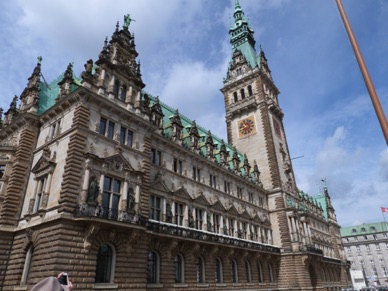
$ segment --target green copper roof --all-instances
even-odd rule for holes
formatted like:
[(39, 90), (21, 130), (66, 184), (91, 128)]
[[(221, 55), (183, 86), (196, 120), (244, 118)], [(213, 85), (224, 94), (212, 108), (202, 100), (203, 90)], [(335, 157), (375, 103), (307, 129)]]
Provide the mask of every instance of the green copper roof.
[(247, 61), (252, 68), (259, 67), (260, 63), (259, 58), (255, 49), (254, 30), (250, 26), (248, 22), (244, 17), (244, 13), (240, 5), (238, 0), (236, 0), (235, 4), (234, 19), (234, 23), (230, 25), (229, 33), (230, 37), (230, 41), (232, 45), (233, 53), (237, 50), (241, 51)]
[[(171, 119), (175, 114), (176, 110), (169, 106), (159, 101), (164, 115), (163, 119), (164, 129), (164, 134), (167, 138), (171, 138), (172, 131), (171, 128)], [(188, 147), (188, 141), (189, 135), (188, 131), (193, 125), (193, 121), (183, 115), (179, 113), (180, 120), (183, 126), (183, 146)], [(202, 127), (196, 124), (200, 138), (200, 153), (202, 156), (206, 156), (206, 151), (205, 142), (209, 131)], [(221, 145), (223, 140), (213, 134), (211, 134), (215, 147), (216, 163), (221, 163), (219, 154)], [(229, 153), (229, 157), (228, 160), (231, 170), (234, 170), (232, 158), (232, 155), (236, 150), (230, 145), (224, 142), (226, 149)], [(237, 150), (238, 157), (240, 161), (240, 170), (243, 176), (245, 175), (243, 166), (244, 158), (244, 154)], [(143, 92), (143, 95), (146, 94), (150, 97), (152, 106), (155, 102), (155, 97), (154, 97), (148, 93)], [(250, 166), (253, 168), (253, 165)]]
[[(56, 103), (55, 99), (58, 97), (59, 87), (58, 83), (64, 78), (64, 73), (63, 73), (49, 84), (45, 82), (40, 82), (40, 89), (38, 111), (38, 115), (40, 116), (41, 115), (50, 108)], [(74, 81), (72, 85), (71, 86), (71, 93), (81, 85), (80, 80), (81, 82), (81, 78), (78, 77), (78, 78), (73, 75)]]
[(388, 223), (386, 222), (379, 222), (377, 223), (371, 223), (358, 225), (354, 226), (342, 227), (341, 230), (341, 236), (344, 237), (352, 236), (365, 235), (379, 233), (384, 232), (388, 232)]

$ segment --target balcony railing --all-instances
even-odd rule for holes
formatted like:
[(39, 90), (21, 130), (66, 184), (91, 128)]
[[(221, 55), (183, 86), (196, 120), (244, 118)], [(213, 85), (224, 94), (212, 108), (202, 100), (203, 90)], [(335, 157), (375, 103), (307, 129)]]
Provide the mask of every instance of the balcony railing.
[(265, 244), (257, 242), (228, 236), (211, 232), (189, 228), (168, 223), (165, 223), (153, 220), (148, 220), (147, 226), (148, 230), (155, 232), (173, 235), (210, 242), (214, 242), (226, 245), (232, 245), (237, 247), (248, 248), (266, 252), (280, 253), (280, 248)]

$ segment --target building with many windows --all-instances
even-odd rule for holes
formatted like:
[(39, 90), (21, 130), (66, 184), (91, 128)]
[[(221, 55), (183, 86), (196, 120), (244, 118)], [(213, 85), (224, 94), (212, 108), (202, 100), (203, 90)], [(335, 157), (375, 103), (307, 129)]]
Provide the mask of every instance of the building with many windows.
[(88, 60), (80, 77), (75, 76), (71, 63), (62, 75), (49, 84), (41, 81), (42, 63), (39, 59), (18, 102), (15, 96), (0, 125), (0, 259), (0, 290), (26, 290), (46, 276), (61, 272), (65, 268), (70, 274), (76, 290), (256, 290), (261, 289), (338, 290), (346, 286), (349, 281), (340, 232), (327, 187), (319, 197), (311, 197), (297, 189), (283, 125), (283, 114), (278, 101), (279, 91), (273, 81), (264, 51), (256, 52), (254, 36), (240, 5), (236, 0), (233, 23), (229, 31), (232, 48), (232, 55), (222, 90), (226, 111), (227, 141), (222, 140), (146, 91), (137, 57), (133, 34), (129, 29), (129, 17), (125, 18), (123, 27), (117, 26), (110, 40), (106, 40), (97, 61)]
[(358, 289), (369, 286), (388, 286), (388, 222), (379, 222), (346, 227), (341, 227), (341, 234), (346, 256), (351, 264), (351, 268), (350, 272), (354, 286)]

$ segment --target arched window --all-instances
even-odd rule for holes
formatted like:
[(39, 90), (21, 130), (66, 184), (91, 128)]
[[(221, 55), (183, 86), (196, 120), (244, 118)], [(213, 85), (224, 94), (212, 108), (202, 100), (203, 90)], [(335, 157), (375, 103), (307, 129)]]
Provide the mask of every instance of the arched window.
[(324, 269), (322, 267), (321, 272), (322, 282), (326, 282), (326, 278)]
[(263, 283), (264, 279), (263, 281), (263, 272), (262, 265), (259, 261), (257, 265), (258, 269), (258, 279), (259, 283)]
[(216, 270), (215, 275), (216, 283), (222, 283), (223, 281), (223, 273), (222, 262), (220, 258), (216, 258)]
[(232, 259), (231, 263), (232, 271), (231, 269), (232, 273), (232, 282), (234, 283), (238, 283), (238, 269), (237, 262), (233, 259)]
[(31, 268), (33, 255), (34, 249), (32, 245), (28, 248), (28, 249), (26, 253), (25, 261), (22, 275), (21, 284), (22, 285), (27, 285)]
[(247, 261), (245, 265), (246, 267), (246, 271), (247, 281), (249, 284), (252, 280), (251, 275), (251, 267), (249, 262)]
[(159, 283), (159, 265), (160, 267), (159, 257), (157, 253), (152, 251), (148, 253), (148, 277), (147, 279), (148, 283)]
[(113, 282), (114, 268), (114, 251), (112, 247), (110, 245), (106, 244), (102, 244), (99, 248), (97, 255), (97, 262), (95, 279), (95, 283), (109, 283)]
[(183, 255), (177, 254), (175, 257), (174, 261), (175, 265), (175, 283), (184, 283), (184, 260), (182, 256)]
[(196, 259), (196, 269), (197, 283), (204, 283), (205, 281), (204, 271), (205, 271), (204, 265), (204, 261), (202, 257), (198, 256)]
[(268, 263), (269, 279), (269, 280), (271, 283), (274, 282), (273, 269), (271, 264), (269, 263)]
[(251, 96), (253, 95), (252, 86), (250, 85), (248, 85), (248, 95)]

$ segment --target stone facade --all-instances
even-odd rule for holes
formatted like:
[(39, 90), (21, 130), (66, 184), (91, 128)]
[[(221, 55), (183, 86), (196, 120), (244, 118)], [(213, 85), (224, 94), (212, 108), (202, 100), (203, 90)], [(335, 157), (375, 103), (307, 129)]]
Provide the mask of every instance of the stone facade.
[(234, 14), (235, 26), (230, 30), (233, 54), (222, 91), (225, 101), (228, 144), (145, 91), (133, 35), (130, 31), (127, 16), (122, 29), (118, 24), (110, 40), (106, 40), (97, 61), (88, 60), (80, 78), (75, 77), (70, 63), (63, 75), (53, 82), (49, 91), (40, 80), (41, 64), (40, 58), (17, 105), (15, 97), (0, 124), (0, 257), (5, 264), (0, 264), (0, 290), (26, 290), (45, 277), (67, 271), (77, 290), (258, 290), (262, 289), (335, 290), (346, 286), (348, 267), (342, 250), (339, 229), (326, 186), (322, 201), (297, 191), (277, 96), (279, 92), (275, 86), (263, 50), (256, 56), (253, 35), (237, 0)]
[(353, 226), (343, 227), (341, 231), (342, 240), (347, 258), (350, 261), (351, 267), (352, 280), (354, 285), (358, 289), (370, 286), (388, 286), (388, 226), (387, 222), (380, 222), (378, 223), (371, 223)]

